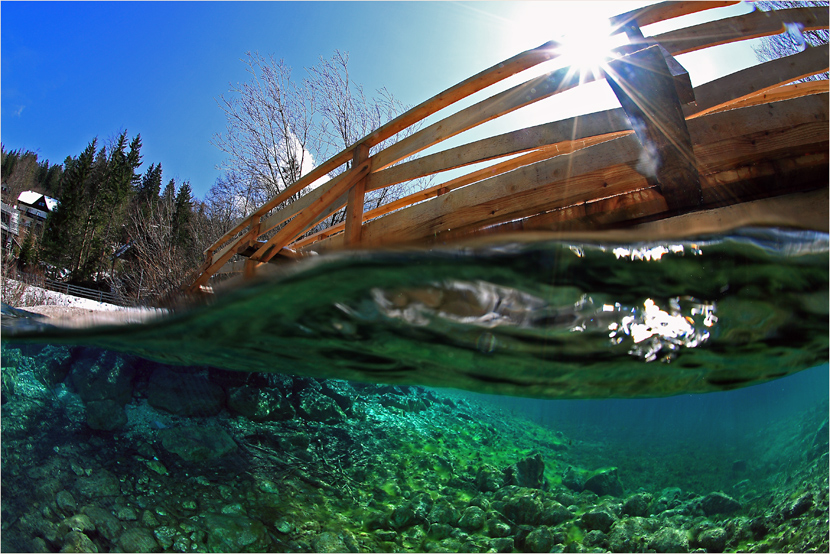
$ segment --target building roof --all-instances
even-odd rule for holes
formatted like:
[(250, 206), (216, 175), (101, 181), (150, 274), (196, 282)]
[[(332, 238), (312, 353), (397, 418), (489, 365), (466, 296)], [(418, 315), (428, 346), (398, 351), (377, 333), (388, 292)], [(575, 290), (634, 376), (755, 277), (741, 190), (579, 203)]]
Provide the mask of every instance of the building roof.
[(49, 211), (53, 211), (58, 205), (59, 201), (55, 199), (33, 191), (23, 191), (18, 197), (18, 202), (33, 205), (42, 197), (44, 198)]

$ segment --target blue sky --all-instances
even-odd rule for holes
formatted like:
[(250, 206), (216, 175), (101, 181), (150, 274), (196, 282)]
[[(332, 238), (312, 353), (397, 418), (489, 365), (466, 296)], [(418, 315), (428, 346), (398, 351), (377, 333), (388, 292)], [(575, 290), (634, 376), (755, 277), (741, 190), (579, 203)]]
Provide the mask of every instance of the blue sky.
[[(2, 99), (0, 138), (7, 149), (31, 149), (52, 163), (62, 163), (66, 155), (77, 156), (94, 136), (105, 141), (125, 128), (131, 136), (142, 135), (143, 172), (150, 163), (162, 163), (165, 179), (190, 180), (196, 195), (202, 198), (221, 173), (216, 168), (225, 155), (210, 143), (214, 134), (224, 130), (225, 118), (215, 99), (229, 90), (229, 84), (248, 80), (241, 58), (250, 50), (285, 59), (299, 77), (322, 56), (329, 58), (336, 49), (350, 53), (350, 75), (370, 93), (385, 86), (402, 102), (413, 106), (459, 81), (521, 51), (535, 47), (587, 17), (615, 15), (649, 2), (5, 2), (0, 3), (0, 95)], [(680, 57), (696, 85), (757, 62), (746, 42), (704, 59), (692, 54)], [(614, 107), (605, 83), (596, 83), (593, 96), (580, 93), (564, 99), (584, 112)], [(647, 35), (698, 21), (748, 12), (745, 4), (646, 28)]]

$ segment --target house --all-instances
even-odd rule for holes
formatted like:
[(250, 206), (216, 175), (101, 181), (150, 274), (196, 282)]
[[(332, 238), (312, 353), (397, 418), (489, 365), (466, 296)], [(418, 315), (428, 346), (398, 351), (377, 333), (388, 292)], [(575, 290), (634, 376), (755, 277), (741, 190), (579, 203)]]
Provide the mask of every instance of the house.
[(27, 233), (33, 229), (39, 236), (42, 232), (44, 223), (49, 213), (53, 211), (59, 204), (58, 200), (33, 191), (24, 191), (18, 197), (17, 211), (20, 213), (20, 223)]
[(7, 253), (11, 253), (15, 246), (19, 247), (20, 243), (18, 238), (20, 233), (20, 213), (16, 207), (0, 202), (0, 240), (2, 247)]

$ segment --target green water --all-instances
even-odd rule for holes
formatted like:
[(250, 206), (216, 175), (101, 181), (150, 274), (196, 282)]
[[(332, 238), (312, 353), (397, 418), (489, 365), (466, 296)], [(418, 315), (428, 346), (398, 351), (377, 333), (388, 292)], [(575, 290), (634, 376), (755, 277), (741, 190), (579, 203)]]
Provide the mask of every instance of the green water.
[(144, 323), (63, 328), (4, 307), (3, 335), (13, 341), (96, 346), (170, 363), (374, 382), (454, 387), (478, 392), (547, 398), (579, 398), (646, 397), (727, 390), (779, 378), (828, 361), (828, 236), (823, 233), (747, 228), (727, 236), (658, 243), (618, 244), (611, 241), (498, 244), (480, 248), (325, 256), (290, 266), (243, 288), (222, 292), (204, 304), (187, 306)]

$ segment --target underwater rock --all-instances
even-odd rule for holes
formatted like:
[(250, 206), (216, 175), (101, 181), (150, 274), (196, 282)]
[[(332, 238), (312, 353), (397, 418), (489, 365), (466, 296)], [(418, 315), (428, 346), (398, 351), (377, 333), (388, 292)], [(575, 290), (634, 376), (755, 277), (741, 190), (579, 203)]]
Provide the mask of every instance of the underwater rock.
[(509, 485), (516, 485), (522, 487), (538, 489), (544, 489), (546, 485), (544, 477), (544, 464), (541, 455), (538, 451), (535, 455), (521, 460), (515, 464), (510, 466), (504, 470), (505, 479), (505, 483)]
[(338, 533), (327, 531), (321, 533), (312, 540), (312, 545), (314, 552), (321, 553), (336, 553), (347, 552), (354, 553), (359, 552), (359, 547), (357, 541), (351, 532), (345, 530)]
[(542, 509), (542, 504), (540, 500), (533, 495), (526, 493), (519, 493), (519, 495), (511, 498), (505, 502), (500, 512), (511, 521), (521, 525), (537, 525), (541, 519)]
[(560, 503), (554, 500), (550, 500), (543, 503), (543, 511), (540, 520), (540, 524), (554, 526), (570, 519), (573, 517), (573, 513)]
[(108, 399), (97, 401), (89, 401), (85, 404), (86, 410), (86, 421), (89, 427), (96, 430), (111, 431), (122, 428), (128, 421), (127, 416), (124, 410), (124, 406), (113, 400)]
[(99, 552), (97, 547), (85, 533), (78, 531), (71, 531), (63, 538), (63, 545), (60, 552), (65, 553), (84, 553), (88, 552), (95, 553)]
[(76, 501), (69, 491), (63, 490), (58, 492), (55, 499), (58, 509), (67, 515), (74, 514), (77, 508)]
[(416, 398), (409, 396), (400, 396), (389, 394), (386, 394), (378, 396), (379, 403), (383, 406), (389, 408), (397, 408), (409, 413), (416, 413), (426, 410), (428, 407), (427, 403), (422, 399)]
[(589, 548), (598, 548), (602, 551), (605, 551), (608, 543), (608, 536), (600, 530), (593, 530), (586, 534), (582, 541), (582, 546)]
[(684, 553), (689, 552), (689, 548), (688, 539), (685, 532), (669, 527), (663, 527), (654, 534), (649, 542), (649, 547), (658, 552), (665, 553)]
[(76, 482), (75, 488), (78, 493), (83, 496), (88, 498), (114, 496), (120, 495), (120, 482), (118, 478), (108, 471), (103, 469), (94, 473), (88, 477), (80, 477)]
[(150, 405), (158, 409), (162, 409), (174, 414), (189, 417), (195, 416), (204, 417), (218, 414), (225, 405), (225, 393), (221, 387), (202, 376), (195, 373), (180, 373), (165, 367), (160, 367), (153, 371), (150, 377), (147, 392), (147, 399)]
[(495, 492), (505, 485), (505, 473), (489, 464), (485, 464), (480, 467), (476, 476), (475, 483), (478, 490), (484, 492)]
[(715, 492), (707, 495), (700, 501), (700, 506), (706, 516), (724, 513), (731, 513), (741, 509), (741, 504), (732, 498), (721, 492)]
[(130, 552), (143, 553), (156, 552), (159, 550), (159, 546), (153, 534), (150, 530), (138, 527), (129, 529), (122, 534), (118, 541), (119, 545), (124, 552)]
[(261, 389), (245, 385), (241, 387), (231, 388), (228, 392), (228, 407), (243, 416), (254, 421), (286, 420), (294, 418), (295, 410), (278, 389)]
[(583, 514), (580, 520), (583, 527), (584, 528), (589, 531), (594, 530), (599, 530), (606, 534), (610, 529), (616, 519), (607, 511), (603, 509), (593, 509)]
[(628, 498), (623, 505), (621, 510), (621, 514), (639, 517), (647, 517), (649, 514), (649, 506), (653, 497), (648, 493), (637, 493)]
[(435, 501), (427, 517), (427, 521), (432, 524), (447, 524), (453, 526), (457, 525), (460, 516), (458, 510), (449, 502), (445, 499), (442, 498)]
[(681, 504), (680, 495), (681, 497), (681, 489), (676, 487), (667, 487), (662, 490), (659, 497), (652, 502), (650, 510), (651, 514), (658, 514), (666, 510), (677, 507)]
[(642, 517), (632, 517), (621, 520), (619, 520), (613, 525), (608, 537), (608, 549), (614, 552), (640, 552), (644, 551), (645, 536), (653, 529), (653, 525), (651, 521)]
[(136, 370), (133, 362), (112, 352), (92, 349), (81, 349), (81, 355), (76, 358), (69, 374), (72, 383), (86, 407), (86, 421), (91, 429), (110, 431), (121, 428), (128, 422), (123, 408), (131, 399)]
[(205, 427), (187, 426), (159, 430), (159, 434), (163, 446), (167, 450), (178, 455), (188, 462), (200, 462), (219, 458), (237, 449), (237, 445), (227, 432), (218, 427)]
[(554, 543), (552, 535), (547, 527), (542, 526), (535, 529), (529, 533), (523, 542), (524, 545), (523, 552), (536, 552), (538, 553), (549, 552)]
[[(445, 523), (432, 523), (428, 529), (428, 536), (436, 541), (440, 541), (450, 536), (453, 530), (453, 527)], [(380, 534), (376, 533), (377, 540), (391, 540), (388, 538), (382, 538)], [(390, 539), (394, 542), (394, 536)]]
[(83, 514), (78, 514), (65, 519), (58, 525), (58, 536), (63, 536), (72, 531), (87, 533), (95, 532), (96, 529), (94, 524), (88, 516)]
[(166, 526), (161, 526), (154, 529), (153, 534), (156, 539), (163, 549), (169, 549), (173, 544), (177, 534), (178, 534), (174, 528)]
[(706, 529), (699, 534), (696, 541), (699, 546), (706, 549), (709, 553), (719, 553), (724, 551), (728, 537), (726, 530), (720, 527), (710, 529)]
[(357, 393), (353, 387), (346, 381), (340, 380), (329, 379), (321, 382), (321, 392), (334, 400), (344, 413), (350, 414)]
[(562, 484), (566, 487), (576, 492), (582, 492), (584, 489), (584, 485), (585, 481), (583, 473), (570, 466), (563, 472), (562, 480)]
[(301, 417), (308, 420), (317, 421), (329, 424), (334, 424), (346, 420), (346, 416), (334, 400), (327, 396), (317, 391), (308, 388), (300, 391), (297, 406), (297, 410)]
[(252, 552), (265, 551), (269, 543), (267, 531), (264, 525), (258, 520), (242, 515), (232, 515), (208, 513), (201, 516), (208, 530), (207, 543), (210, 552)]
[(813, 498), (811, 493), (806, 493), (791, 503), (786, 506), (782, 513), (785, 519), (791, 519), (802, 515), (808, 511), (813, 505)]
[(492, 517), (487, 519), (486, 531), (487, 535), (493, 538), (501, 538), (506, 537), (511, 534), (511, 526), (496, 517)]
[(617, 468), (602, 469), (586, 480), (583, 486), (584, 490), (589, 490), (600, 496), (608, 495), (618, 497), (622, 496), (624, 492), (623, 488), (618, 476)]
[(108, 511), (95, 506), (86, 506), (81, 509), (82, 514), (87, 515), (94, 525), (98, 534), (110, 541), (115, 541), (123, 529), (119, 520)]
[(491, 550), (494, 550), (499, 553), (508, 553), (513, 552), (514, 548), (514, 539), (509, 537), (505, 537), (501, 538), (496, 538), (490, 541), (491, 546)]
[(458, 522), (458, 526), (466, 531), (473, 532), (477, 531), (483, 528), (485, 523), (486, 518), (484, 510), (477, 506), (469, 506), (464, 511)]
[(134, 363), (130, 360), (110, 351), (103, 351), (92, 349), (83, 349), (82, 353), (74, 362), (69, 376), (76, 391), (84, 402), (110, 400), (125, 406), (130, 400), (132, 395), (133, 380), (136, 372)]

